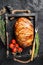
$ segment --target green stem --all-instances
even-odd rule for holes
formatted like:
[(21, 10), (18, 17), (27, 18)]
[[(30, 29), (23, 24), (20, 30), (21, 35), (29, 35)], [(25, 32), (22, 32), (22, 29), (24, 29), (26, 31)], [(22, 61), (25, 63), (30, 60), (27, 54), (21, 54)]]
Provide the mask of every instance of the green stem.
[(36, 45), (35, 52), (34, 56), (37, 57), (39, 49), (39, 36), (38, 31), (35, 35), (35, 43)]

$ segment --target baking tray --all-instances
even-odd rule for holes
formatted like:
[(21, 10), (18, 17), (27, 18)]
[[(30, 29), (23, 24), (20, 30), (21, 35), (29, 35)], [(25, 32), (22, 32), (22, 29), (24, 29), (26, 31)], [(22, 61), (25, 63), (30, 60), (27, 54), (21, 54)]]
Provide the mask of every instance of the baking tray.
[[(34, 28), (34, 38), (35, 36), (35, 26), (36, 18), (36, 14), (34, 13), (19, 13), (15, 14), (5, 14), (5, 29), (6, 33), (5, 31), (6, 37), (6, 53), (7, 57), (11, 59), (12, 57), (12, 59), (16, 58), (20, 59), (24, 59), (24, 60), (28, 58), (29, 59), (33, 56), (29, 54), (29, 50), (33, 48), (33, 45), (27, 48), (25, 48), (23, 52), (21, 52), (23, 53), (15, 56), (10, 52), (9, 45), (11, 39), (14, 38), (16, 37), (14, 37), (12, 31), (13, 33), (13, 25), (16, 21), (16, 19), (18, 19), (20, 17), (25, 17), (30, 19), (33, 24)], [(13, 17), (13, 18), (15, 19), (11, 20), (9, 19)]]

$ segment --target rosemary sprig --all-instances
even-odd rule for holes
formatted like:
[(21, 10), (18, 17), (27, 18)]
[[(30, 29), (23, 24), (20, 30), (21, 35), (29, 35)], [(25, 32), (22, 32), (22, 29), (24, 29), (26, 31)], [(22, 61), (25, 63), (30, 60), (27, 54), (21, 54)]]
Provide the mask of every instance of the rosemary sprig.
[(5, 45), (5, 23), (3, 19), (2, 20), (2, 16), (0, 16), (0, 36), (2, 40), (2, 41)]

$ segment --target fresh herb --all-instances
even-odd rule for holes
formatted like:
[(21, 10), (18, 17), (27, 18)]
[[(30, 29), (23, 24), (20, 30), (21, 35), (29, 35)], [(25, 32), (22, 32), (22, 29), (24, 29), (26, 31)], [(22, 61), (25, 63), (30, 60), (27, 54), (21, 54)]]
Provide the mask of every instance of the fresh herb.
[(5, 22), (2, 18), (2, 16), (0, 16), (0, 36), (2, 40), (2, 41), (5, 45)]

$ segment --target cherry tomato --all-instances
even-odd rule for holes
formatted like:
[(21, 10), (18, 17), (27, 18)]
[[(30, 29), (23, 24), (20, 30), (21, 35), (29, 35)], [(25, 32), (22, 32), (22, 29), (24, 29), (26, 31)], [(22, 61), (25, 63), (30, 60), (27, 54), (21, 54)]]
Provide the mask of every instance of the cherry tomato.
[(15, 44), (16, 48), (18, 48), (20, 46), (17, 44)]
[(11, 43), (12, 42), (14, 45), (16, 43), (15, 39), (12, 39)]
[(22, 48), (18, 48), (18, 52), (20, 53), (24, 50)]
[(15, 49), (14, 47), (12, 51), (15, 53), (17, 52), (17, 48), (15, 46)]
[(14, 48), (14, 44), (11, 43), (9, 46), (12, 50)]

